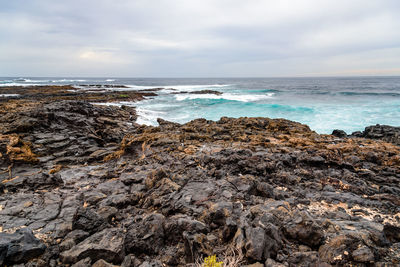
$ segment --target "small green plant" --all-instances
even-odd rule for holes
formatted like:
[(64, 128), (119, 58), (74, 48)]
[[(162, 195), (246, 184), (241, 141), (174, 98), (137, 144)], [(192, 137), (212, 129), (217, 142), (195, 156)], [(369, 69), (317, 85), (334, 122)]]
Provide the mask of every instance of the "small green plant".
[(211, 255), (213, 256), (209, 256), (204, 259), (204, 263), (201, 265), (204, 267), (223, 267), (223, 262), (217, 262), (216, 255)]
[(127, 98), (130, 96), (126, 94), (120, 94), (119, 97), (122, 98)]

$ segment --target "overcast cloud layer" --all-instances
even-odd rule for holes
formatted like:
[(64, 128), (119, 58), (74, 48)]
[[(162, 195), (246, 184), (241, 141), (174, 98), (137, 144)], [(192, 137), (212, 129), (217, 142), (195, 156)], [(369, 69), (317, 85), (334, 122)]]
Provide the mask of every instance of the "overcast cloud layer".
[(56, 76), (159, 77), (231, 77), (312, 76), (371, 75), (400, 75), (400, 0), (273, 0), (203, 0), (199, 1), (183, 0), (125, 0), (74, 0), (62, 1), (46, 0), (24, 1), (20, 0), (0, 1), (0, 76)]

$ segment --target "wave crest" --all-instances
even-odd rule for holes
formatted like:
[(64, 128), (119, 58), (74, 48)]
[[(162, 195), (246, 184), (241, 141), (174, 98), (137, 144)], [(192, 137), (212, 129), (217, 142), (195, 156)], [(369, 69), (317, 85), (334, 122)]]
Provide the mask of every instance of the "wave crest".
[(207, 94), (200, 95), (202, 94), (187, 94), (175, 95), (176, 100), (179, 101), (198, 99), (221, 99), (233, 101), (248, 102), (254, 102), (263, 100), (270, 99), (274, 96), (274, 93), (270, 93), (263, 95), (245, 95), (233, 94), (225, 93), (221, 95)]

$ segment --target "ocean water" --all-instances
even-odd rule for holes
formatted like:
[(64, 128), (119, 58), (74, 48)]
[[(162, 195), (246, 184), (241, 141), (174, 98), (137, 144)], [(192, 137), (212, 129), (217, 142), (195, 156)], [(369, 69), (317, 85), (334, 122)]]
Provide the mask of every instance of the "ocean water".
[[(56, 85), (71, 84), (84, 90), (91, 87), (79, 87), (81, 85), (101, 84), (106, 85), (126, 85), (130, 88), (106, 88), (106, 90), (142, 90), (152, 88), (165, 88), (157, 92), (158, 96), (149, 98), (143, 101), (134, 103), (124, 102), (119, 104), (135, 106), (139, 114), (138, 123), (142, 124), (157, 125), (156, 119), (160, 117), (167, 120), (182, 123), (198, 118), (217, 120), (222, 116), (235, 117), (250, 117), (259, 116), (273, 118), (283, 118), (300, 122), (309, 125), (311, 129), (319, 133), (331, 133), (333, 129), (341, 129), (349, 133), (363, 129), (367, 126), (375, 124), (386, 124), (400, 127), (400, 77), (345, 77), (323, 78), (178, 78), (49, 78), (5, 77), (0, 79), (0, 86), (19, 85), (40, 85), (51, 84)], [(192, 92), (202, 90), (211, 90), (221, 92), (221, 95), (209, 94), (196, 94)]]

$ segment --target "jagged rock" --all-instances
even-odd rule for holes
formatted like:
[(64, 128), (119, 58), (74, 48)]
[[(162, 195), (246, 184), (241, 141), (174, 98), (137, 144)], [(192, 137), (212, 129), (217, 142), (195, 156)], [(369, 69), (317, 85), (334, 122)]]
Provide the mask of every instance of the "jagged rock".
[(15, 233), (11, 234), (5, 233), (0, 232), (0, 265), (6, 265), (26, 262), (44, 253), (46, 246), (37, 239), (33, 234), (31, 230), (27, 229), (18, 229)]
[(358, 262), (362, 262), (366, 263), (373, 262), (375, 259), (373, 252), (366, 246), (363, 246), (353, 251), (352, 254), (353, 259)]
[[(233, 245), (236, 252), (244, 254), (243, 265), (265, 261), (265, 266), (315, 266), (344, 265), (393, 264), (400, 261), (399, 235), (400, 149), (397, 145), (363, 138), (340, 138), (330, 135), (318, 135), (305, 125), (281, 119), (253, 118), (222, 118), (217, 122), (199, 119), (182, 125), (159, 120), (160, 127), (139, 126), (134, 123), (134, 110), (130, 108), (106, 107), (94, 106), (86, 102), (50, 101), (3, 102), (0, 106), (0, 216), (1, 231), (10, 232), (21, 227), (31, 229), (49, 245), (44, 253), (26, 264), (30, 266), (68, 266), (72, 263), (88, 266), (98, 261), (125, 266), (153, 265), (184, 266), (208, 255), (223, 256), (229, 245)], [(36, 127), (22, 127), (24, 131), (5, 136), (4, 131), (15, 130), (13, 121), (29, 122), (31, 117)], [(383, 139), (377, 127), (373, 137)]]
[(119, 267), (116, 265), (114, 265), (107, 262), (102, 259), (101, 259), (97, 261), (91, 266), (94, 267)]
[(81, 260), (77, 262), (70, 266), (73, 267), (89, 267), (93, 266), (91, 264), (91, 260), (88, 256), (87, 258)]
[(246, 242), (245, 246), (246, 250), (246, 256), (252, 259), (257, 260), (259, 261), (264, 259), (264, 254), (269, 252), (267, 251), (266, 250), (266, 237), (265, 232), (262, 228), (258, 227), (254, 228), (250, 228), (246, 229)]
[(136, 267), (140, 265), (141, 263), (141, 261), (133, 255), (131, 254), (130, 254), (126, 256), (125, 257), (121, 265), (121, 267)]
[(350, 236), (342, 235), (336, 237), (329, 241), (329, 243), (322, 245), (319, 249), (319, 255), (322, 260), (331, 264), (342, 264), (349, 261), (351, 257), (351, 251), (353, 247), (357, 246), (357, 240)]
[(74, 229), (86, 231), (92, 234), (93, 233), (97, 232), (107, 227), (108, 224), (106, 220), (105, 220), (100, 216), (93, 210), (89, 208), (84, 208), (80, 207), (74, 215), (72, 228)]
[(264, 182), (260, 182), (262, 183), (258, 183), (256, 189), (259, 195), (264, 196), (262, 197), (273, 198), (274, 196), (274, 190), (273, 186), (270, 185)]
[(384, 140), (385, 141), (400, 145), (400, 127), (395, 127), (386, 125), (382, 125), (376, 124), (378, 125), (366, 127), (362, 134), (363, 137), (367, 138)]
[(384, 227), (383, 231), (387, 239), (388, 239), (392, 242), (400, 242), (400, 227), (393, 225), (389, 224), (385, 224)]
[(165, 234), (164, 230), (165, 218), (162, 214), (153, 213), (146, 216), (139, 221), (132, 223), (127, 232), (125, 242), (126, 251), (129, 253), (135, 253), (142, 252), (150, 254), (154, 254), (158, 252), (164, 245)]
[(345, 131), (336, 129), (334, 131), (333, 129), (332, 135), (333, 135), (340, 138), (347, 137), (347, 135)]
[(11, 179), (3, 180), (3, 185), (6, 189), (11, 191), (15, 191), (20, 188), (43, 189), (53, 188), (63, 184), (62, 179), (56, 174), (54, 175), (41, 172), (36, 174), (21, 174), (21, 176), (17, 176)]
[(76, 230), (69, 232), (65, 237), (63, 241), (63, 242), (60, 243), (60, 250), (63, 251), (71, 249), (74, 246), (89, 236), (89, 233), (82, 230)]
[(189, 93), (194, 94), (211, 94), (218, 95), (222, 95), (223, 93), (218, 91), (212, 90), (202, 90), (198, 91), (193, 91)]
[(139, 267), (161, 267), (163, 266), (161, 262), (157, 260), (153, 260), (155, 261), (147, 261), (143, 262), (140, 266), (139, 264)]
[(286, 267), (285, 265), (277, 262), (270, 258), (268, 259), (267, 259), (264, 265), (266, 266), (264, 267)]
[(312, 247), (316, 247), (322, 243), (324, 239), (324, 235), (323, 230), (308, 214), (304, 213), (297, 213), (287, 222), (285, 223), (284, 228), (286, 235), (290, 238), (297, 240), (302, 243), (308, 245)]
[(166, 238), (170, 240), (173, 240), (178, 241), (182, 239), (182, 235), (184, 232), (195, 233), (205, 233), (209, 230), (208, 229), (207, 225), (202, 222), (193, 219), (186, 215), (174, 215), (169, 218), (167, 222), (166, 220), (164, 227), (165, 230), (164, 230), (167, 234)]
[(89, 257), (92, 261), (96, 261), (100, 259), (104, 259), (108, 262), (116, 263), (120, 263), (124, 258), (124, 253), (125, 249), (124, 244), (124, 239), (125, 235), (120, 228), (107, 228), (87, 238), (69, 250), (65, 251), (60, 254), (62, 261), (66, 263), (74, 263), (82, 259)]

